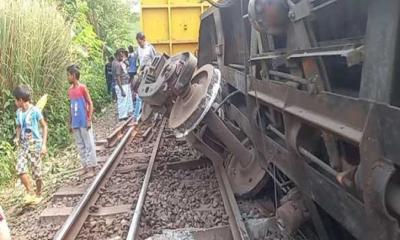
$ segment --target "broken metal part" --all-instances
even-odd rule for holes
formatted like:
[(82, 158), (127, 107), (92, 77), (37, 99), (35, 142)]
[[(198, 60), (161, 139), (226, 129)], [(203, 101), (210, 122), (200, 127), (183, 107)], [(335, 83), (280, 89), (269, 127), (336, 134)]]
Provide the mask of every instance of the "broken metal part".
[(197, 70), (192, 79), (190, 84), (184, 94), (178, 96), (172, 108), (169, 121), (169, 127), (176, 129), (180, 136), (186, 136), (191, 131), (198, 126), (210, 109), (216, 98), (220, 87), (221, 73), (211, 65), (205, 65), (198, 70)]
[(197, 61), (194, 56), (188, 53), (182, 53), (168, 59), (158, 77), (153, 81), (148, 81), (141, 85), (140, 93), (143, 97), (146, 104), (151, 104), (157, 108), (168, 108), (173, 104), (170, 114), (169, 127), (174, 128), (177, 136), (181, 137), (185, 136), (197, 127), (203, 121), (217, 137), (216, 141), (218, 141), (220, 146), (226, 145), (229, 152), (221, 152), (224, 158), (227, 156), (229, 164), (225, 166), (235, 193), (239, 195), (243, 195), (257, 192), (263, 185), (266, 173), (259, 164), (259, 158), (260, 156), (247, 139), (244, 143), (236, 137), (216, 114), (210, 110), (215, 101), (221, 85), (221, 73), (211, 65), (205, 65), (201, 68), (192, 76)]

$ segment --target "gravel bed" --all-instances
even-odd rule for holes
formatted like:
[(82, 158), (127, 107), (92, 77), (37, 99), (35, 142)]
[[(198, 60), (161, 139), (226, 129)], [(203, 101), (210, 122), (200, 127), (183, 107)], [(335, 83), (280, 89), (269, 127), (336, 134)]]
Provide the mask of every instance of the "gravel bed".
[(64, 196), (66, 197), (61, 197), (53, 198), (51, 207), (74, 207), (77, 205), (81, 198), (81, 196), (72, 196), (74, 197), (68, 196)]
[[(142, 214), (139, 232), (139, 239), (144, 239), (160, 232), (164, 229), (173, 229), (189, 227), (204, 228), (226, 225), (228, 224), (228, 217), (225, 212), (213, 168), (209, 167), (193, 170), (173, 170), (162, 168), (154, 168)], [(132, 171), (125, 173), (114, 173), (101, 191), (101, 196), (95, 204), (99, 207), (106, 207), (129, 204), (134, 208), (139, 194), (145, 171)], [(125, 239), (131, 218), (131, 213), (125, 213), (106, 217), (90, 216), (85, 223), (77, 239)], [(172, 130), (166, 129), (163, 134), (163, 139), (156, 160), (156, 165), (181, 161), (197, 159), (199, 155), (186, 141), (176, 140)], [(121, 168), (135, 164), (142, 164), (145, 168), (153, 149), (153, 143), (157, 139), (158, 128), (154, 127), (152, 138), (147, 145), (141, 138), (134, 139), (129, 145), (124, 154), (138, 153), (143, 157), (122, 159), (120, 165), (116, 168)], [(31, 231), (28, 235), (18, 239), (52, 239), (60, 226), (55, 224), (41, 225), (31, 227)], [(71, 206), (76, 204), (76, 199), (67, 197), (48, 202), (47, 206), (62, 206), (68, 202)], [(68, 185), (90, 184), (92, 179), (76, 176)], [(97, 138), (107, 136), (107, 126), (95, 127), (98, 132), (100, 128), (104, 135), (96, 134)], [(111, 154), (112, 149), (107, 149), (98, 153), (98, 156)], [(147, 130), (144, 125), (140, 131)], [(115, 121), (109, 125), (115, 127)]]
[(143, 181), (144, 177), (144, 173), (134, 171), (126, 174), (120, 174), (118, 173), (112, 176), (104, 188), (100, 192), (101, 196), (96, 203), (97, 206), (107, 207), (119, 205), (131, 204), (131, 205), (135, 204), (140, 191), (141, 185)]
[(166, 170), (154, 172), (152, 179), (149, 186), (140, 225), (139, 239), (144, 239), (160, 232), (164, 229), (172, 229), (193, 227), (196, 228), (206, 228), (216, 226), (220, 226), (228, 224), (228, 217), (225, 213), (223, 206), (222, 198), (220, 194), (217, 181), (212, 167), (195, 170)]
[(96, 140), (100, 140), (104, 139), (116, 129), (123, 122), (119, 122), (117, 116), (116, 103), (112, 103), (103, 112), (101, 117), (94, 119), (93, 123), (94, 125), (94, 130), (95, 138)]
[[(133, 171), (119, 172), (118, 170), (127, 166), (130, 166), (139, 162), (137, 158), (129, 158), (125, 156), (129, 154), (143, 153), (147, 155), (143, 159), (144, 164), (148, 162), (153, 147), (152, 143), (145, 145), (140, 138), (135, 138), (128, 146), (124, 153), (120, 162), (116, 169), (107, 181), (105, 185), (100, 191), (100, 196), (95, 205), (99, 208), (102, 207), (109, 207), (123, 205), (131, 205), (134, 209), (141, 187), (145, 173), (140, 171)], [(78, 239), (121, 239), (122, 234), (127, 234), (131, 217), (129, 213), (125, 214), (122, 214), (106, 216), (90, 216), (86, 221), (77, 238)], [(140, 131), (146, 130), (146, 126), (143, 126)]]
[(172, 163), (183, 161), (198, 159), (202, 155), (194, 149), (185, 139), (178, 139), (176, 138), (172, 129), (166, 128), (163, 133), (162, 144), (158, 152), (156, 162), (157, 164)]
[[(153, 170), (152, 178), (150, 182), (141, 218), (139, 233), (139, 239), (145, 239), (155, 234), (159, 234), (164, 229), (173, 229), (193, 227), (196, 228), (205, 228), (224, 225), (228, 224), (228, 217), (225, 212), (222, 199), (213, 168), (211, 166), (194, 170), (177, 170), (161, 168), (157, 168)], [(197, 159), (200, 155), (184, 140), (176, 139), (171, 129), (165, 129), (163, 133), (163, 140), (156, 159), (156, 165)]]
[(111, 147), (113, 148), (105, 148), (101, 150), (96, 152), (96, 155), (98, 159), (103, 157), (107, 157), (110, 156), (113, 151), (114, 151), (115, 147)]
[[(35, 230), (30, 237), (30, 239), (38, 239), (45, 240), (45, 239), (49, 240), (53, 239), (58, 230), (59, 229), (60, 229), (62, 225), (60, 224), (51, 223), (47, 224), (42, 224), (41, 223), (40, 228), (36, 229)], [(20, 239), (24, 239), (26, 238), (22, 238)]]
[(127, 232), (129, 228), (130, 221), (129, 219), (131, 218), (130, 214), (120, 214), (120, 215), (109, 217), (95, 217), (89, 216), (88, 220), (85, 223), (77, 238), (75, 239), (80, 239), (84, 240), (91, 239), (103, 239), (116, 240), (125, 239)]
[(275, 214), (275, 210), (274, 203), (269, 199), (264, 198), (256, 199), (244, 199), (236, 198), (239, 209), (241, 213), (241, 215), (244, 220), (252, 219), (265, 218), (269, 218), (274, 216)]

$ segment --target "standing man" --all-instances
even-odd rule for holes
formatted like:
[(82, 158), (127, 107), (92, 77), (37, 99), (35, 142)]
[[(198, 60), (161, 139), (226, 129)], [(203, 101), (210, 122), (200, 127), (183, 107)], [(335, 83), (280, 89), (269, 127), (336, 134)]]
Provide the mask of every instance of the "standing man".
[[(145, 36), (143, 32), (139, 32), (136, 36), (136, 39), (139, 46), (137, 49), (137, 55), (139, 62), (140, 67), (140, 71), (141, 71), (145, 70), (143, 69), (150, 66), (152, 62), (156, 55), (156, 52), (154, 48), (151, 44), (147, 42)], [(135, 122), (137, 123), (139, 121), (142, 107), (142, 100), (136, 94), (136, 99), (134, 113)]]
[(132, 94), (130, 84), (130, 79), (128, 74), (127, 67), (124, 62), (124, 55), (126, 50), (122, 48), (117, 50), (116, 55), (116, 61), (113, 62), (112, 67), (113, 76), (115, 80), (116, 84), (117, 105), (118, 111), (118, 117), (120, 121), (126, 120), (128, 118), (129, 114), (133, 112), (133, 107)]
[(149, 43), (146, 40), (144, 33), (140, 32), (136, 34), (136, 39), (139, 46), (137, 50), (137, 53), (139, 61), (140, 66), (140, 70), (143, 70), (145, 67), (150, 66), (154, 58), (155, 58), (156, 52), (153, 46)]
[(114, 59), (111, 55), (108, 59), (108, 63), (106, 63), (105, 68), (105, 76), (107, 87), (108, 94), (112, 95), (114, 99), (115, 97), (115, 93), (113, 89), (113, 85), (112, 70), (112, 63)]

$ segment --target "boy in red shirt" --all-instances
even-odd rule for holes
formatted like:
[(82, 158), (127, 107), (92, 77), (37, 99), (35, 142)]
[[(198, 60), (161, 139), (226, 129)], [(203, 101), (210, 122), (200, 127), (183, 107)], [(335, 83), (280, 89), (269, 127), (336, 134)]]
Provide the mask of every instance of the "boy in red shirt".
[(72, 65), (67, 68), (68, 79), (71, 86), (68, 91), (70, 102), (70, 129), (74, 136), (78, 148), (83, 169), (83, 174), (89, 173), (90, 177), (95, 174), (95, 168), (97, 164), (96, 152), (91, 121), (93, 113), (93, 104), (88, 90), (86, 86), (79, 82), (80, 76), (80, 71), (78, 65)]

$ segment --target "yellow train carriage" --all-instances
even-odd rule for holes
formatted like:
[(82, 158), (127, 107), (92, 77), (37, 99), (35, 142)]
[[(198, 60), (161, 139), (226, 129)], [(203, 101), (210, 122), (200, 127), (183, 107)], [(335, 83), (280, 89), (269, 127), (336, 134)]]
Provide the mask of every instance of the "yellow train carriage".
[(184, 51), (189, 51), (193, 53), (196, 53), (198, 46), (198, 38), (200, 22), (200, 15), (209, 7), (209, 3), (203, 3), (198, 0), (141, 0), (141, 28), (145, 34), (148, 41), (152, 43), (158, 52), (162, 52), (171, 55)]

